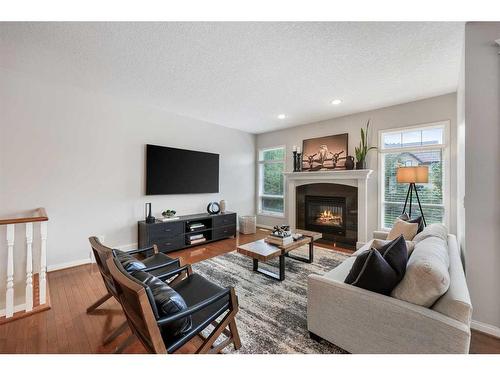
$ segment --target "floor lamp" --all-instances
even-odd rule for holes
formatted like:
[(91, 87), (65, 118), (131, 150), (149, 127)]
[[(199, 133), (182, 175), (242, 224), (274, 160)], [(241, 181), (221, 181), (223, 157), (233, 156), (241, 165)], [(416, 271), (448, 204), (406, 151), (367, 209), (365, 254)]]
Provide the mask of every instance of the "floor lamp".
[(418, 183), (428, 183), (428, 166), (413, 166), (411, 167), (398, 167), (397, 172), (396, 178), (398, 183), (409, 183), (409, 188), (406, 197), (405, 203), (402, 212), (402, 214), (406, 212), (406, 207), (409, 199), (409, 213), (408, 215), (411, 219), (412, 201), (412, 195), (414, 190), (425, 227), (426, 223), (418, 194), (415, 184)]

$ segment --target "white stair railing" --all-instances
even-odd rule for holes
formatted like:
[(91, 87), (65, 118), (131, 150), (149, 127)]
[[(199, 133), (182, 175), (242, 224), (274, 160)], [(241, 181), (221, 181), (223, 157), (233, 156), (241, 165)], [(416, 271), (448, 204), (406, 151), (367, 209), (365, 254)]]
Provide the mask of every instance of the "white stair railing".
[[(0, 318), (8, 319), (13, 317), (16, 312), (30, 312), (39, 307), (44, 306), (47, 302), (47, 280), (46, 276), (47, 236), (47, 226), (48, 218), (45, 209), (40, 208), (32, 211), (28, 214), (17, 217), (5, 219), (0, 219), (0, 225), (6, 225), (6, 242), (7, 246), (5, 310), (0, 313)], [(16, 226), (24, 226), (25, 232), (25, 245), (26, 254), (25, 281), (25, 300), (24, 304), (15, 304), (15, 274), (16, 270), (14, 266), (17, 262), (17, 257), (24, 259), (24, 253), (16, 251), (15, 244), (15, 232)], [(37, 304), (38, 305), (34, 306), (34, 278), (33, 255), (34, 231), (34, 224), (40, 224), (40, 237), (36, 239), (40, 244), (40, 251), (39, 255), (40, 259), (38, 273), (38, 288), (35, 289), (38, 293)]]

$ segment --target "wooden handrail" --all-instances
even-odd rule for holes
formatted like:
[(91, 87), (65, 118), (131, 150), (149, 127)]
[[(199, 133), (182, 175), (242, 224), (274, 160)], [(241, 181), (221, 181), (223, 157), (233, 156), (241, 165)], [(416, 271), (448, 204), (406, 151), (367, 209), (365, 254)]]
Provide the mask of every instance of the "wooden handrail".
[(49, 219), (46, 212), (45, 208), (41, 207), (43, 208), (39, 208), (32, 210), (27, 213), (19, 215), (19, 217), (5, 218), (0, 219), (0, 225), (17, 224), (21, 223), (38, 222), (48, 221)]

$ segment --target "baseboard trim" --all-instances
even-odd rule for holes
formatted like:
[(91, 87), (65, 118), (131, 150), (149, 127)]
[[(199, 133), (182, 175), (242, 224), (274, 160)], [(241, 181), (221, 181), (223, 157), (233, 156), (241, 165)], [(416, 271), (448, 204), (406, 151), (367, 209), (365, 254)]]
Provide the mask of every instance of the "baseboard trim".
[(61, 263), (53, 265), (49, 265), (47, 268), (47, 272), (51, 272), (82, 265), (91, 263), (92, 262), (90, 258), (84, 258), (86, 259), (81, 259), (79, 260)]
[(475, 330), (495, 337), (500, 338), (500, 328), (489, 324), (480, 322), (478, 321), (472, 320), (471, 324), (471, 328)]

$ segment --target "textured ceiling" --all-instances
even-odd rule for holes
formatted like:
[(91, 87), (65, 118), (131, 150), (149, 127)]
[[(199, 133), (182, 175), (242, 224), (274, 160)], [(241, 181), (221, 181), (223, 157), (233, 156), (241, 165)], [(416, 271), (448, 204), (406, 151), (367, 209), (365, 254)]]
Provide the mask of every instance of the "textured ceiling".
[[(149, 104), (171, 112), (254, 133), (259, 133), (456, 91), (463, 36), (463, 23), (440, 22), (392, 23), (367, 22), (273, 23), (0, 23), (0, 67), (38, 75), (48, 79)], [(336, 106), (329, 104), (335, 98), (343, 99), (343, 104)], [(288, 116), (284, 121), (276, 118), (281, 112)]]

